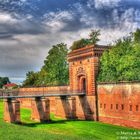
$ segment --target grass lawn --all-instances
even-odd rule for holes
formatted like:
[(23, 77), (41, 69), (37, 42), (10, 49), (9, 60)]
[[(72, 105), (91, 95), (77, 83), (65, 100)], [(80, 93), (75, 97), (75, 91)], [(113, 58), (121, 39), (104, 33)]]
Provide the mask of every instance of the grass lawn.
[[(123, 127), (115, 126), (98, 122), (88, 121), (69, 121), (59, 118), (55, 118), (53, 114), (51, 114), (51, 119), (53, 120), (49, 123), (37, 123), (30, 120), (30, 116), (31, 112), (29, 109), (21, 109), (21, 119), (23, 123), (24, 124), (19, 125), (15, 124), (9, 124), (4, 122), (3, 119), (3, 103), (4, 102), (0, 101), (0, 140), (118, 140), (127, 140), (131, 139), (135, 140), (134, 137), (137, 138), (139, 135), (139, 140), (140, 140), (140, 131)], [(136, 135), (134, 135), (135, 131)], [(128, 133), (126, 134), (123, 133)]]

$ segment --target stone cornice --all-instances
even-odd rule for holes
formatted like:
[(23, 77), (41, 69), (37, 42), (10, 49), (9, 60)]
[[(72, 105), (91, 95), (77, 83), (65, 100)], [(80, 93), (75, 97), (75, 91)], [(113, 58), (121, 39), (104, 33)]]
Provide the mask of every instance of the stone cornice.
[(109, 49), (109, 47), (108, 46), (94, 45), (89, 45), (91, 46), (86, 46), (84, 47), (73, 51), (68, 54), (68, 60), (69, 62), (76, 59), (81, 59), (82, 58), (95, 56), (100, 57), (103, 52), (104, 51)]

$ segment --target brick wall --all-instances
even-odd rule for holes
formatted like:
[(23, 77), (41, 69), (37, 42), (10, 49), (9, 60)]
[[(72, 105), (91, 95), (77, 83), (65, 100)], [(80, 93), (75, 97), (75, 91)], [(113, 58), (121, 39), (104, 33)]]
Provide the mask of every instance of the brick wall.
[[(27, 88), (20, 88), (19, 90), (19, 94), (26, 94), (27, 96), (28, 92), (30, 94), (34, 93), (32, 94), (42, 94), (44, 92), (45, 94), (49, 93), (47, 94), (53, 93), (51, 94), (56, 93), (63, 93), (61, 94), (68, 92), (69, 94), (70, 90), (69, 86), (55, 86), (53, 87), (43, 87)], [(19, 100), (21, 104), (21, 107), (30, 108), (31, 108), (31, 100), (33, 99), (29, 98), (23, 98), (19, 99)], [(49, 97), (50, 103), (50, 110), (51, 112), (55, 112), (56, 108), (56, 102), (55, 97)]]
[(86, 81), (86, 94), (90, 96), (91, 95), (95, 95), (95, 69), (94, 65), (97, 64), (98, 66), (98, 58), (96, 58), (90, 57), (92, 58), (82, 59), (78, 60), (74, 62), (70, 62), (69, 66), (70, 68), (69, 67), (70, 79), (70, 84), (71, 90), (76, 91), (82, 91), (82, 79), (84, 78)]
[[(95, 120), (99, 119), (99, 121), (112, 124), (125, 126), (137, 128), (140, 128), (140, 83), (124, 83), (120, 84), (101, 84), (97, 85), (98, 105), (96, 108), (96, 96), (83, 96), (79, 97), (77, 96), (65, 98), (52, 97), (48, 98), (50, 99), (50, 111), (55, 113), (57, 117), (58, 116), (70, 119), (78, 119), (91, 120)], [(31, 108), (31, 99), (20, 99), (22, 108), (23, 107), (27, 107)], [(58, 90), (55, 90), (58, 91), (63, 88), (63, 91), (67, 89), (69, 89), (69, 87), (64, 87), (62, 88), (57, 87), (53, 88)], [(28, 91), (32, 89), (27, 88), (25, 89), (19, 89), (21, 90)], [(33, 88), (34, 91), (39, 90), (34, 88)], [(98, 109), (98, 113), (96, 117), (96, 115)], [(52, 90), (52, 87), (48, 87), (51, 88)], [(41, 91), (40, 88), (39, 91)]]
[(122, 83), (120, 84), (99, 84), (98, 87), (98, 107), (99, 117), (99, 121), (108, 123), (115, 124), (119, 125), (132, 127), (136, 128), (140, 128), (140, 83)]
[(60, 93), (65, 92), (70, 90), (70, 87), (68, 86), (53, 86), (51, 87), (39, 87), (25, 88), (20, 88), (19, 91), (20, 93), (25, 92), (34, 92), (35, 93), (36, 91), (37, 94), (41, 92), (41, 93), (45, 92), (45, 93), (49, 92), (47, 93), (53, 92), (57, 92), (55, 91), (60, 92), (62, 92)]

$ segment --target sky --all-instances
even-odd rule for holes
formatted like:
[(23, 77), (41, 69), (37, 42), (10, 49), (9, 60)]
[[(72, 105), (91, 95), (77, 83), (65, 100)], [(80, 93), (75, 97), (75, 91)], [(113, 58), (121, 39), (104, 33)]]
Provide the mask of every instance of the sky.
[(27, 71), (39, 71), (47, 54), (49, 49), (54, 45), (62, 42), (67, 43), (69, 48), (73, 41), (88, 36), (89, 32), (93, 29), (100, 29), (101, 33), (100, 40), (99, 44), (107, 45), (124, 36), (130, 35), (128, 34), (134, 31), (140, 27), (140, 0), (0, 0), (0, 76), (8, 76), (12, 82), (21, 83), (25, 78)]

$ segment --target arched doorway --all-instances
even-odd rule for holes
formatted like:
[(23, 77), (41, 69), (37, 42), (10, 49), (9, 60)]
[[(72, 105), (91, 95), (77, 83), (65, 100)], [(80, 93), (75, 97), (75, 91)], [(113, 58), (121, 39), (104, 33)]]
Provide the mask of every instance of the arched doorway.
[(78, 85), (80, 92), (85, 93), (86, 93), (87, 89), (86, 78), (84, 75), (83, 75), (79, 76), (78, 80), (79, 78), (78, 82), (79, 86)]

